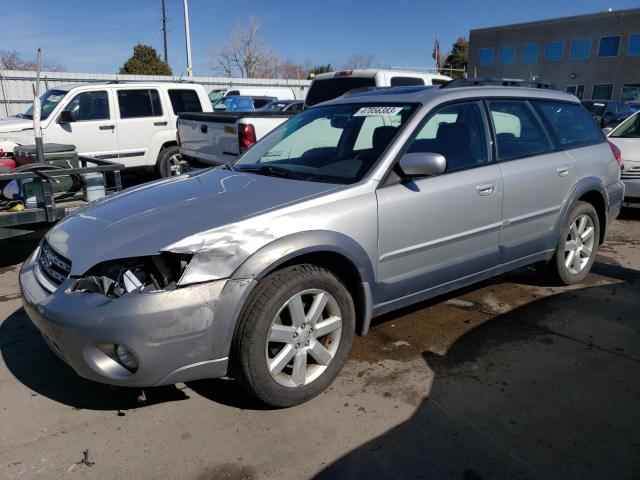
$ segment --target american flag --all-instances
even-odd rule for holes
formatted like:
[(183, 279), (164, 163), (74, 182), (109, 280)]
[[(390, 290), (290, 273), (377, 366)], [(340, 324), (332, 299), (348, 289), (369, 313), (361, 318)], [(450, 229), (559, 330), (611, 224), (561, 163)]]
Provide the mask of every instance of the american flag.
[(436, 66), (438, 69), (442, 67), (442, 59), (440, 50), (439, 39), (437, 33), (436, 36), (432, 57), (435, 60)]

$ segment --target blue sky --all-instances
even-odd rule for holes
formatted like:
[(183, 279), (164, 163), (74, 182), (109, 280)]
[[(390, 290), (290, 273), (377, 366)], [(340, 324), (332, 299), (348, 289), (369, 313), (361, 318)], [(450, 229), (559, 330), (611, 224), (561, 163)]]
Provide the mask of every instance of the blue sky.
[[(435, 34), (439, 33), (442, 50), (446, 51), (458, 36), (467, 36), (470, 29), (595, 12), (607, 8), (617, 10), (639, 7), (638, 0), (583, 0), (568, 2), (553, 0), (521, 1), (513, 0), (459, 0), (455, 1), (385, 0), (352, 1), (346, 0), (293, 1), (227, 0), (189, 0), (194, 70), (195, 75), (212, 75), (209, 60), (217, 44), (224, 42), (234, 25), (254, 14), (262, 24), (264, 41), (283, 58), (299, 62), (310, 60), (315, 64), (328, 63), (338, 66), (353, 53), (375, 54), (377, 64), (401, 67), (433, 66), (431, 55)], [(140, 43), (152, 44), (160, 53), (162, 49), (161, 16), (161, 0), (67, 0), (61, 1), (39, 0), (0, 0), (0, 9), (3, 27), (0, 31), (0, 49), (16, 50), (27, 57), (35, 56), (36, 47), (42, 47), (45, 60), (63, 65), (70, 72), (114, 73), (131, 54), (133, 45)], [(186, 67), (182, 5), (182, 0), (167, 0), (169, 22), (169, 60), (175, 74), (183, 73)]]

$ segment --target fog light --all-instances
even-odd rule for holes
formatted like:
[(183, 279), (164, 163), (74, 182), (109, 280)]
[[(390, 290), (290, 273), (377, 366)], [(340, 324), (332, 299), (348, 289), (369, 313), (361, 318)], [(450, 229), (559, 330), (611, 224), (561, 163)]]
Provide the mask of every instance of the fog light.
[(121, 345), (115, 345), (115, 353), (117, 361), (126, 368), (132, 372), (135, 372), (138, 368), (138, 362), (136, 358), (132, 352), (128, 350), (125, 346)]

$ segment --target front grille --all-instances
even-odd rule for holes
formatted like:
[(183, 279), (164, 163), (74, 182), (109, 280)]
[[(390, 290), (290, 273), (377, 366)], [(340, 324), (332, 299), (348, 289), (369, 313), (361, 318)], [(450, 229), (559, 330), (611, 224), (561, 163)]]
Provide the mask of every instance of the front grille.
[(37, 260), (40, 270), (47, 280), (57, 286), (67, 279), (71, 270), (71, 262), (59, 254), (49, 246), (47, 242), (43, 240)]
[(623, 168), (621, 172), (621, 179), (640, 179), (640, 167), (636, 167), (626, 168), (625, 169), (623, 165)]

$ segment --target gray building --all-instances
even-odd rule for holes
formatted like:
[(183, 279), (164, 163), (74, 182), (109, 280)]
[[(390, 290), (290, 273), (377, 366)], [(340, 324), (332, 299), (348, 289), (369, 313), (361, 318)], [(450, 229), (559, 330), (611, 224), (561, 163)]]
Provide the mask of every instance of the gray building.
[(631, 100), (640, 98), (640, 9), (613, 11), (496, 27), (470, 30), (468, 72), (470, 76), (533, 79), (553, 83), (558, 87), (585, 99)]

